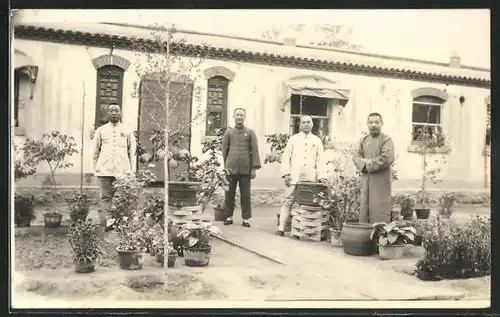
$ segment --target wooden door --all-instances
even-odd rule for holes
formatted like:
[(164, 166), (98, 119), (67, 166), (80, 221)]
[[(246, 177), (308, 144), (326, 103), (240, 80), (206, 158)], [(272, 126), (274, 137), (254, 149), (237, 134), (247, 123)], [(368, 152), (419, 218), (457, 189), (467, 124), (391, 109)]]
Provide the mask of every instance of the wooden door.
[[(165, 91), (164, 86), (157, 81), (153, 80), (142, 80), (140, 90), (141, 96), (140, 100), (138, 120), (138, 129), (140, 132), (139, 141), (146, 150), (151, 150), (152, 146), (150, 139), (153, 131), (166, 126), (165, 101)], [(190, 150), (191, 132), (190, 126), (191, 116), (191, 108), (193, 88), (193, 84), (171, 82), (169, 86), (169, 97), (171, 109), (171, 114), (168, 121), (170, 127), (175, 128), (179, 126), (183, 127), (181, 133), (183, 136), (182, 147)], [(160, 184), (164, 182), (164, 159), (156, 161), (153, 170)], [(169, 180), (177, 180), (180, 175), (188, 169), (185, 163), (180, 162), (179, 167), (170, 170)], [(138, 160), (138, 168), (146, 167)]]

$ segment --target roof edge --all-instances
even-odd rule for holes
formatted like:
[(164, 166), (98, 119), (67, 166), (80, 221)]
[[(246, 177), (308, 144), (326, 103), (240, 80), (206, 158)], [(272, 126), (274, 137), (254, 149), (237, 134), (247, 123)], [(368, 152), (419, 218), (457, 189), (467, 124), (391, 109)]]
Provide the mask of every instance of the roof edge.
[[(185, 44), (176, 44), (173, 50), (177, 54), (184, 56), (191, 56), (201, 49), (205, 49), (208, 59), (232, 61), (238, 61), (257, 64), (319, 70), (382, 77), (448, 84), (455, 84), (490, 89), (491, 81), (485, 78), (450, 75), (406, 69), (359, 64), (345, 62), (322, 60), (268, 53), (263, 53), (216, 47), (204, 47), (187, 43)], [(130, 50), (134, 44), (131, 37), (100, 33), (48, 28), (37, 26), (19, 25), (14, 28), (14, 38), (21, 39), (61, 43), (108, 48), (114, 46), (118, 49)], [(149, 44), (156, 45), (152, 40), (143, 38), (138, 40)]]
[[(449, 67), (449, 64), (442, 62), (438, 62), (426, 60), (388, 55), (354, 51), (309, 45), (298, 44), (296, 47), (315, 50), (328, 51), (348, 54), (369, 57), (406, 62), (418, 63), (422, 64), (446, 67)], [(269, 40), (247, 37), (197, 31), (185, 29), (176, 29), (180, 33), (198, 35), (213, 36), (223, 38), (241, 40), (282, 46), (282, 42)], [(100, 22), (99, 24), (111, 25), (149, 30), (161, 30), (161, 27), (148, 26), (126, 23), (104, 22)], [(477, 71), (491, 72), (491, 69), (475, 66), (461, 65), (460, 68), (463, 69)]]

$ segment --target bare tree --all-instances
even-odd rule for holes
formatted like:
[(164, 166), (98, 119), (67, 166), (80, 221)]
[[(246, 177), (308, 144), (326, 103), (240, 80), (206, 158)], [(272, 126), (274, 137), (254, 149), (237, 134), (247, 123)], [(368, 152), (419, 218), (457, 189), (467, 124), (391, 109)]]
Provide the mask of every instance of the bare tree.
[[(189, 147), (183, 141), (184, 137), (190, 130), (192, 126), (204, 120), (206, 112), (199, 107), (194, 114), (188, 115), (182, 111), (187, 107), (191, 107), (191, 96), (200, 101), (200, 89), (194, 89), (194, 80), (201, 75), (200, 67), (203, 62), (207, 46), (203, 45), (196, 48), (188, 47), (176, 31), (175, 26), (155, 26), (151, 33), (152, 37), (148, 40), (135, 38), (133, 44), (136, 55), (135, 70), (142, 83), (135, 86), (140, 90), (134, 94), (139, 97), (139, 103), (142, 108), (148, 103), (151, 111), (146, 114), (148, 122), (152, 124), (148, 132), (141, 129), (135, 134), (138, 141), (138, 152), (140, 162), (144, 164), (163, 161), (164, 167), (164, 251), (164, 263), (168, 263), (168, 242), (169, 238), (168, 223), (169, 188), (168, 183), (171, 177), (171, 169), (177, 167), (180, 161), (190, 158)], [(150, 140), (150, 145), (144, 144), (144, 140)]]

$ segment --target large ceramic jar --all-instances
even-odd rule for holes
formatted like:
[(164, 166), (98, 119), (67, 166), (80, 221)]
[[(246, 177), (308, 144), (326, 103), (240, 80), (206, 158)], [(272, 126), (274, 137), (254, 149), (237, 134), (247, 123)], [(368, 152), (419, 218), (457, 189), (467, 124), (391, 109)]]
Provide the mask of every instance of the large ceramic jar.
[(344, 253), (349, 255), (360, 256), (369, 256), (375, 253), (375, 243), (370, 239), (370, 235), (372, 230), (372, 225), (367, 223), (344, 223), (341, 233), (341, 237)]

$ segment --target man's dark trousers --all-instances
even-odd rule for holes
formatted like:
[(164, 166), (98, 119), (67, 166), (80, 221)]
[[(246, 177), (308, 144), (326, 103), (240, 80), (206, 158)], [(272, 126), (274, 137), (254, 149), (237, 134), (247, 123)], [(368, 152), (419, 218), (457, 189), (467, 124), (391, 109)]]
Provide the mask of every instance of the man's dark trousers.
[(238, 184), (239, 186), (241, 199), (240, 202), (242, 213), (242, 218), (246, 220), (251, 218), (251, 197), (250, 193), (251, 183), (251, 179), (250, 175), (238, 174), (234, 175), (228, 175), (229, 185), (229, 189), (226, 193), (225, 201), (226, 203), (226, 217), (233, 217), (235, 206), (235, 198), (236, 188)]

